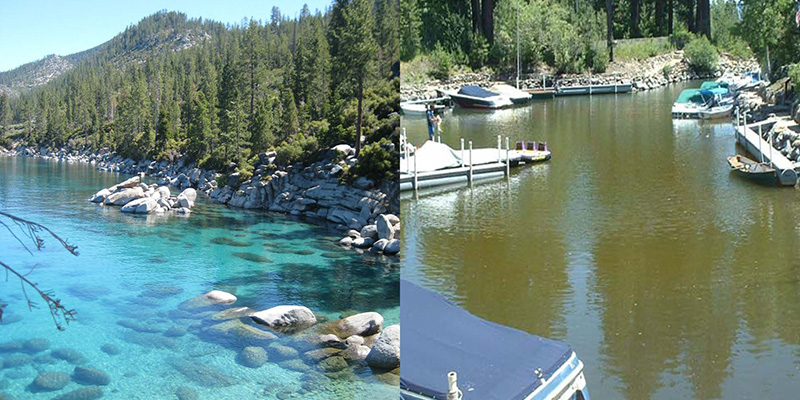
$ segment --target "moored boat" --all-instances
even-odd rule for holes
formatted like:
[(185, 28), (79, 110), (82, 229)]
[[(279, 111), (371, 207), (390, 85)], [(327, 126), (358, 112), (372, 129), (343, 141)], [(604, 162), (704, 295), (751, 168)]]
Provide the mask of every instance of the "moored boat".
[(458, 92), (441, 90), (439, 92), (450, 97), (455, 103), (462, 107), (468, 108), (491, 109), (498, 109), (512, 106), (514, 104), (511, 99), (504, 95), (473, 85), (465, 85)]
[(733, 103), (725, 100), (721, 97), (721, 93), (714, 93), (714, 90), (704, 89), (686, 89), (680, 93), (678, 98), (673, 105), (671, 112), (673, 118), (702, 119), (712, 119), (723, 118), (730, 115), (733, 109)]
[(741, 155), (734, 155), (727, 158), (728, 163), (732, 171), (739, 176), (746, 178), (765, 185), (776, 186), (780, 183), (778, 174), (774, 168), (768, 163), (760, 163), (750, 159)]
[(527, 163), (546, 161), (551, 159), (551, 153), (548, 148), (547, 142), (525, 141), (516, 141), (516, 150), (520, 155), (521, 160)]
[(403, 323), (403, 363), (400, 380), (400, 400), (462, 399), (469, 400), (501, 400), (516, 399), (559, 400), (590, 399), (584, 374), (584, 365), (573, 350), (565, 343), (541, 337), (482, 319), (453, 304), (438, 294), (401, 279), (401, 319)]
[[(404, 115), (424, 115), (428, 109), (429, 105), (425, 103), (417, 103), (405, 102), (400, 104), (400, 108)], [(435, 111), (441, 111), (447, 108), (447, 106), (440, 104), (435, 104)]]
[(489, 89), (492, 91), (498, 93), (507, 97), (515, 104), (522, 104), (528, 102), (532, 99), (532, 95), (522, 90), (520, 90), (512, 86), (505, 84), (496, 84)]

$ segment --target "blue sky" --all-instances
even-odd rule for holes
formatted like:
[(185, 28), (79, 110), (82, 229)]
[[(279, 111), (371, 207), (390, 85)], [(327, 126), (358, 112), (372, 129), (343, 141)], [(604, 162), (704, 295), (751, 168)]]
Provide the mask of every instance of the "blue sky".
[(225, 0), (221, 1), (195, 0), (160, 1), (156, 0), (58, 0), (42, 1), (0, 0), (0, 71), (9, 70), (26, 63), (40, 59), (49, 54), (67, 55), (94, 47), (107, 41), (130, 25), (162, 9), (185, 12), (190, 19), (200, 17), (226, 23), (239, 23), (244, 17), (265, 21), (269, 19), (273, 5), (279, 7), (283, 15), (293, 17), (298, 14), (303, 4), (307, 4), (312, 13), (316, 10), (323, 11), (332, 4), (332, 0), (311, 0), (303, 1), (281, 0)]

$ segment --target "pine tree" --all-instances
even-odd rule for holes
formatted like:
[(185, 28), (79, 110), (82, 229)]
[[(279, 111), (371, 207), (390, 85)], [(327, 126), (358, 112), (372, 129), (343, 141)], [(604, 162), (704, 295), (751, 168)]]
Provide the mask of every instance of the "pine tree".
[(338, 65), (337, 71), (340, 90), (353, 96), (357, 99), (356, 144), (355, 142), (356, 156), (360, 153), (363, 116), (363, 108), (364, 88), (376, 74), (376, 58), (378, 47), (372, 33), (374, 29), (374, 21), (370, 1), (366, 0), (337, 0), (334, 6), (334, 18), (332, 22), (332, 35), (337, 46), (335, 61)]
[(0, 134), (4, 134), (8, 132), (9, 128), (9, 118), (10, 114), (9, 107), (9, 98), (8, 94), (4, 91), (0, 89)]

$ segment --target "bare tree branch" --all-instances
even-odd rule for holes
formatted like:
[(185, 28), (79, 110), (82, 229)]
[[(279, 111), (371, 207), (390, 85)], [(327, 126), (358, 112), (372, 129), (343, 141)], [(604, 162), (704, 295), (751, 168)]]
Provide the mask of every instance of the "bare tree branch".
[[(29, 309), (38, 308), (36, 303), (29, 298), (26, 287), (32, 288), (46, 303), (57, 329), (62, 331), (66, 328), (62, 323), (67, 324), (75, 320), (76, 311), (68, 309), (62, 305), (60, 299), (55, 298), (52, 293), (41, 290), (36, 283), (26, 278), (37, 266), (32, 266), (28, 272), (23, 274), (0, 260), (0, 265), (6, 270), (6, 281), (11, 273), (20, 279), (21, 288)], [(77, 246), (72, 245), (41, 224), (16, 217), (10, 214), (0, 211), (0, 217), (6, 217), (15, 223), (24, 237), (31, 241), (38, 251), (44, 247), (44, 241), (39, 234), (44, 231), (57, 240), (67, 251), (76, 256), (78, 255)], [(24, 240), (13, 231), (9, 225), (4, 222), (0, 222), (11, 234), (29, 253), (33, 254)], [(7, 304), (0, 303), (0, 323), (2, 323), (3, 311)]]

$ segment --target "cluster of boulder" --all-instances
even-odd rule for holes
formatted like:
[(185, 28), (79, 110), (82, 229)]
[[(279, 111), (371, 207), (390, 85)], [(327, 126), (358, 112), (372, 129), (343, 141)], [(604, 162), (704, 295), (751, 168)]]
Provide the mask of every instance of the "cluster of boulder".
[[(226, 343), (239, 343), (241, 347), (235, 359), (241, 365), (252, 368), (258, 368), (270, 361), (276, 362), (283, 367), (300, 372), (308, 372), (315, 366), (319, 372), (338, 372), (358, 364), (365, 364), (371, 367), (389, 370), (397, 369), (400, 364), (400, 325), (383, 326), (384, 318), (377, 312), (356, 313), (334, 321), (328, 321), (324, 315), (316, 314), (306, 307), (298, 305), (282, 305), (259, 311), (246, 307), (232, 306), (238, 300), (234, 294), (215, 290), (183, 302), (179, 307), (180, 313), (189, 313), (194, 316), (200, 316), (209, 322), (196, 324), (198, 335), (224, 338)], [(175, 314), (179, 317), (186, 314)]]
[[(179, 157), (175, 162), (146, 160), (138, 161), (128, 159), (106, 149), (100, 151), (55, 149), (19, 146), (3, 151), (4, 155), (18, 155), (73, 162), (85, 162), (96, 166), (98, 170), (139, 175), (149, 175), (157, 178), (157, 185), (146, 185), (134, 178), (98, 192), (90, 200), (96, 203), (121, 206), (123, 212), (140, 213), (161, 213), (174, 210), (180, 213), (189, 212), (198, 192), (207, 194), (217, 203), (239, 208), (267, 210), (331, 222), (342, 232), (347, 232), (355, 243), (352, 247), (358, 249), (389, 249), (384, 254), (396, 254), (399, 250), (398, 235), (387, 237), (361, 234), (364, 227), (378, 225), (378, 216), (399, 210), (399, 187), (396, 182), (385, 182), (380, 185), (364, 177), (359, 177), (350, 184), (343, 183), (341, 179), (346, 170), (356, 165), (355, 149), (346, 144), (340, 144), (326, 151), (322, 160), (308, 165), (298, 163), (281, 168), (275, 165), (276, 152), (260, 153), (252, 178), (243, 180), (238, 173), (231, 174), (224, 182), (218, 182), (221, 175), (215, 171), (198, 168)], [(177, 196), (172, 196), (166, 186), (173, 186), (186, 190)], [(367, 237), (372, 237), (372, 243), (365, 245)], [(400, 225), (393, 223), (397, 230)]]
[(174, 162), (166, 161), (142, 160), (138, 161), (124, 157), (106, 148), (95, 150), (88, 149), (80, 150), (70, 150), (65, 148), (53, 149), (45, 147), (17, 146), (10, 149), (0, 149), (0, 154), (15, 156), (17, 155), (75, 163), (87, 163), (93, 165), (100, 171), (113, 172), (134, 175), (144, 174), (158, 178), (159, 186), (170, 185), (183, 189), (192, 187), (202, 192), (208, 192), (216, 188), (216, 179), (219, 174), (215, 171), (195, 167), (184, 157), (177, 158)]
[[(392, 214), (381, 214), (377, 216), (374, 224), (363, 225), (360, 230), (354, 229), (350, 229), (345, 237), (340, 240), (339, 244), (346, 247), (352, 247), (360, 249), (368, 249), (372, 252), (388, 255), (394, 255), (400, 253), (400, 242), (398, 238), (400, 231), (400, 219), (396, 216)], [(358, 220), (350, 224), (349, 227), (357, 229), (360, 225)]]
[[(44, 338), (37, 338), (24, 341), (13, 341), (0, 344), (0, 354), (5, 356), (0, 359), (0, 368), (17, 368), (32, 364), (39, 372), (26, 389), (33, 393), (48, 393), (64, 391), (53, 399), (59, 400), (89, 400), (101, 398), (103, 394), (102, 386), (108, 386), (111, 382), (110, 376), (101, 370), (82, 366), (87, 361), (80, 353), (68, 348), (61, 348), (48, 351), (50, 347), (49, 341)], [(58, 361), (63, 361), (69, 364), (68, 369), (60, 371), (42, 371), (38, 365), (53, 365)], [(0, 393), (0, 399), (11, 398), (13, 397)], [(76, 390), (72, 383), (80, 385)], [(72, 391), (69, 386), (73, 386)]]
[(89, 198), (90, 202), (106, 205), (120, 206), (122, 212), (138, 214), (163, 213), (173, 210), (184, 215), (190, 213), (197, 196), (195, 189), (191, 188), (186, 189), (176, 196), (172, 195), (168, 187), (155, 184), (148, 185), (139, 181), (140, 177), (136, 176), (110, 187), (101, 190)]

